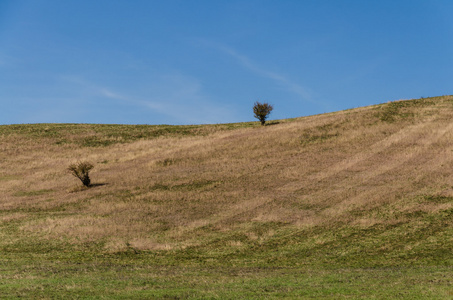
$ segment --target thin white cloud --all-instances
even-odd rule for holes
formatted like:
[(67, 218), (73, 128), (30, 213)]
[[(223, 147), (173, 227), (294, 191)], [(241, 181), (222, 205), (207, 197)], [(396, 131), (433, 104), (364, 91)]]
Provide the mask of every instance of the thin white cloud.
[(267, 70), (255, 63), (248, 57), (240, 53), (234, 49), (230, 47), (220, 44), (213, 43), (205, 40), (197, 40), (201, 44), (209, 47), (214, 48), (234, 58), (241, 65), (245, 68), (254, 73), (262, 77), (270, 79), (277, 83), (286, 89), (286, 90), (299, 96), (304, 100), (319, 105), (320, 103), (314, 100), (311, 92), (308, 88), (293, 81), (286, 76), (278, 73)]
[(223, 120), (225, 122), (234, 115), (226, 105), (222, 104), (220, 105), (210, 97), (204, 93), (202, 85), (198, 79), (177, 73), (160, 76), (155, 83), (150, 86), (147, 92), (148, 96), (147, 100), (140, 101), (149, 108), (159, 113), (167, 116), (179, 123), (215, 123)]
[(155, 76), (151, 78), (145, 83), (132, 89), (127, 90), (127, 87), (117, 88), (90, 82), (80, 77), (65, 77), (65, 80), (78, 85), (84, 96), (89, 101), (97, 101), (97, 99), (106, 99), (119, 100), (125, 102), (139, 110), (149, 110), (150, 114), (165, 116), (165, 118), (159, 117), (159, 119), (168, 119), (170, 123), (186, 124), (190, 123), (193, 124), (226, 122), (234, 116), (233, 112), (224, 104), (219, 105), (211, 98), (204, 93), (203, 88), (199, 80), (182, 74), (177, 72), (170, 74)]
[(100, 87), (98, 88), (97, 88), (100, 95), (104, 96), (103, 97), (120, 100), (127, 100), (127, 98), (119, 94), (114, 92), (107, 88)]

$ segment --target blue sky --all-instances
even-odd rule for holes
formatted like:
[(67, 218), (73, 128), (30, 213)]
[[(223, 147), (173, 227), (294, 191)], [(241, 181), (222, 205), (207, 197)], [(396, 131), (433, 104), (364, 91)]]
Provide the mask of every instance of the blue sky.
[(252, 107), (256, 100), (275, 105), (270, 120), (317, 114), (397, 100), (452, 94), (453, 64), (453, 1), (419, 0), (366, 1), (330, 0), (158, 0), (0, 0), (0, 124), (39, 123), (197, 124), (254, 121)]

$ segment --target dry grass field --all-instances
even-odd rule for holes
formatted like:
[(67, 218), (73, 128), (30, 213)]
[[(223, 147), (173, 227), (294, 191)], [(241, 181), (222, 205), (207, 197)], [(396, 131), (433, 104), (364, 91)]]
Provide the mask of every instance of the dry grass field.
[[(235, 124), (188, 126), (143, 126), (121, 125), (43, 124), (0, 126), (0, 261), (0, 293), (8, 297), (67, 298), (282, 298), (370, 298), (453, 298), (453, 96), (445, 96), (397, 102), (302, 118), (269, 122), (268, 126), (260, 126), (258, 122)], [(86, 159), (95, 165), (91, 173), (92, 187), (86, 188), (66, 170), (69, 165)]]

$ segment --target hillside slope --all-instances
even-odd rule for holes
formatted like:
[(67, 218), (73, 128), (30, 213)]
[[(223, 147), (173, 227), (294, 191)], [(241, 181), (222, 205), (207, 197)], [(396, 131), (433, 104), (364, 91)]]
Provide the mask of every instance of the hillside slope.
[[(102, 254), (135, 253), (152, 254), (153, 260), (162, 264), (195, 264), (202, 263), (235, 265), (298, 266), (306, 265), (364, 267), (416, 265), (453, 265), (453, 96), (439, 97), (397, 102), (290, 120), (275, 121), (263, 127), (256, 123), (195, 126), (144, 126), (49, 124), (0, 126), (0, 222), (1, 230), (0, 249), (9, 255), (66, 251)], [(93, 187), (85, 190), (66, 170), (69, 164), (79, 160), (87, 160), (96, 164), (91, 174)]]

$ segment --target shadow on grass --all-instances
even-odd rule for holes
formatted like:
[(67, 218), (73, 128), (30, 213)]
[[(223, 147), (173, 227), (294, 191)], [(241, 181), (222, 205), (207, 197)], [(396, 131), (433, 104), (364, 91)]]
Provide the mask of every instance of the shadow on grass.
[(95, 184), (90, 184), (89, 188), (103, 186), (108, 185), (108, 183), (93, 183)]
[(75, 187), (72, 189), (68, 191), (72, 193), (76, 192), (80, 192), (88, 190), (92, 188), (108, 185), (108, 183), (93, 183), (95, 184), (90, 184), (88, 187), (83, 185)]

